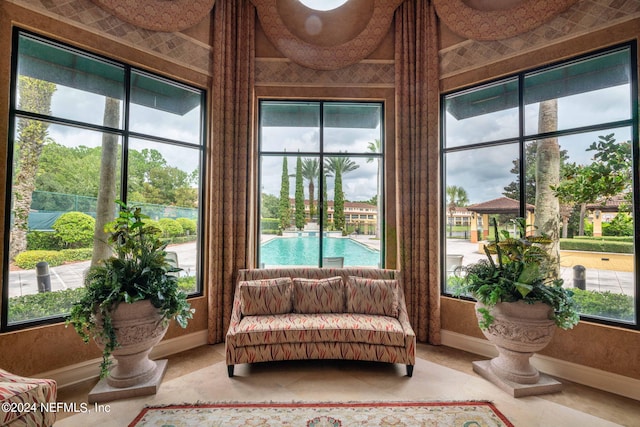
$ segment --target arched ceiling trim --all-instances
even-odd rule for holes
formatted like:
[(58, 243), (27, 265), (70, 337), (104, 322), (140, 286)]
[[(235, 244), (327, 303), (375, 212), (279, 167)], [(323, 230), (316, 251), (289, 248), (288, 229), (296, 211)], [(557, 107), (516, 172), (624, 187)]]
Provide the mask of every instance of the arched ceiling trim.
[(508, 8), (484, 11), (471, 7), (462, 0), (433, 0), (437, 15), (450, 29), (459, 35), (474, 40), (497, 40), (509, 38), (529, 31), (539, 26), (543, 23), (564, 11), (577, 2), (577, 0), (522, 0), (516, 5)]
[[(366, 0), (373, 2), (373, 10), (369, 20), (361, 31), (350, 39), (341, 43), (330, 46), (317, 45), (302, 39), (291, 32), (288, 28), (279, 12), (278, 0), (251, 0), (256, 7), (260, 22), (267, 36), (280, 52), (292, 61), (306, 67), (318, 70), (335, 70), (354, 64), (366, 58), (380, 43), (387, 33), (392, 23), (395, 10), (404, 0)], [(322, 19), (323, 15), (334, 11), (325, 12), (308, 9), (310, 17), (315, 14)], [(346, 16), (344, 25), (349, 25), (349, 20)]]
[(120, 19), (141, 28), (164, 32), (174, 32), (183, 30), (194, 26), (207, 16), (213, 7), (215, 0), (136, 0), (132, 1), (112, 0), (90, 0), (95, 4), (111, 13)]

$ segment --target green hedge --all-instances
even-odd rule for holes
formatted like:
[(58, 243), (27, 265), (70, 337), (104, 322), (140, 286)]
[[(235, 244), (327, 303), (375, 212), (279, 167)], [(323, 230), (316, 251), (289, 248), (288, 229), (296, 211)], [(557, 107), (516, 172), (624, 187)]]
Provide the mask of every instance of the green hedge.
[(632, 296), (608, 292), (600, 292), (574, 288), (570, 290), (574, 292), (573, 298), (579, 308), (580, 313), (587, 315), (625, 321), (634, 321), (634, 301)]
[(197, 228), (197, 221), (192, 219), (186, 218), (181, 218), (176, 218), (175, 221), (179, 223), (182, 227), (184, 231), (185, 234), (189, 235), (196, 234)]
[(169, 218), (162, 218), (158, 220), (158, 224), (162, 232), (163, 237), (167, 237), (171, 238), (183, 235), (184, 234), (184, 230), (180, 223), (173, 219)]
[(64, 263), (65, 259), (64, 253), (61, 251), (33, 250), (35, 251), (26, 251), (21, 253), (16, 256), (14, 261), (15, 265), (23, 269), (35, 269), (37, 263), (43, 261), (47, 262), (51, 266), (58, 266)]
[(570, 238), (572, 239), (560, 239), (560, 250), (576, 250), (581, 251), (604, 252), (632, 254), (634, 253), (634, 246), (632, 242), (612, 240), (602, 240), (580, 239)]
[(598, 241), (610, 241), (629, 242), (633, 242), (634, 240), (633, 236), (596, 236), (598, 237), (590, 236), (575, 236), (572, 238), (577, 240)]
[[(73, 304), (80, 300), (86, 290), (83, 286), (79, 288), (33, 294), (9, 298), (8, 318), (9, 322), (18, 322), (57, 316), (65, 315), (69, 313)], [(191, 293), (196, 291), (196, 283), (194, 275), (187, 277), (182, 277), (178, 279), (179, 288), (187, 293)]]
[(80, 248), (78, 249), (66, 249), (61, 251), (63, 255), (65, 261), (81, 261), (90, 260), (92, 257), (92, 252), (93, 252), (92, 248)]
[(57, 236), (55, 232), (39, 231), (34, 231), (27, 232), (27, 250), (59, 250), (64, 248), (64, 242)]
[(81, 298), (86, 290), (83, 286), (79, 288), (33, 294), (9, 298), (8, 317), (9, 322), (16, 322), (63, 315), (69, 313), (73, 304)]

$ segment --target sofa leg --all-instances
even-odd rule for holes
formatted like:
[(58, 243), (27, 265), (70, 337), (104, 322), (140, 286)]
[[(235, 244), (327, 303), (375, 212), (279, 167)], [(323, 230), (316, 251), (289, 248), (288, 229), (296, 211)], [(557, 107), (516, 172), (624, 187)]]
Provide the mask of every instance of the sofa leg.
[(231, 378), (234, 376), (234, 365), (228, 365), (227, 367), (228, 373), (228, 377)]
[(413, 371), (414, 366), (412, 365), (406, 365), (406, 369), (407, 375), (408, 377), (412, 377)]

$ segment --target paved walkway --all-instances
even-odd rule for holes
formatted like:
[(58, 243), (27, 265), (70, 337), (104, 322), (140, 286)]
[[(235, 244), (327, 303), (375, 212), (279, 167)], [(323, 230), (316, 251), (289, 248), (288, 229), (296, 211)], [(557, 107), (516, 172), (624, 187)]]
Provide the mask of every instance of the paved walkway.
[[(83, 286), (83, 279), (85, 271), (90, 265), (90, 261), (77, 262), (49, 268), (51, 291), (55, 291), (67, 289), (76, 288)], [(16, 270), (9, 273), (9, 297), (19, 296), (38, 293), (38, 282), (35, 270)], [(195, 275), (196, 269), (196, 242), (192, 242), (176, 245), (171, 245), (167, 247), (167, 251), (175, 251), (178, 255), (179, 267), (183, 269), (180, 275)]]
[[(634, 296), (635, 292), (634, 277), (634, 273), (609, 270), (586, 269), (586, 289), (598, 291), (602, 292), (607, 291), (627, 295)], [(446, 239), (446, 245), (447, 253), (463, 255), (463, 265), (471, 264), (487, 257), (483, 253), (479, 253), (479, 243), (472, 243), (468, 240), (456, 239)], [(574, 287), (573, 280), (573, 266), (568, 267), (561, 267), (561, 277), (563, 278), (565, 287)]]

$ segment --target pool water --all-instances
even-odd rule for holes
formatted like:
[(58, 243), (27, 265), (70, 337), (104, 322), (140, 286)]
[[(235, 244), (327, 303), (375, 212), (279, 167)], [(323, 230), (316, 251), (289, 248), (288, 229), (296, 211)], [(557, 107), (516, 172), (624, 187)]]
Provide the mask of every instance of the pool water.
[[(289, 265), (319, 266), (319, 242), (317, 237), (277, 237), (262, 244), (260, 250), (260, 263), (266, 266)], [(340, 238), (324, 237), (323, 242), (324, 257), (344, 257), (344, 266), (355, 266), (378, 267), (380, 260), (380, 251), (369, 248), (348, 238)]]

